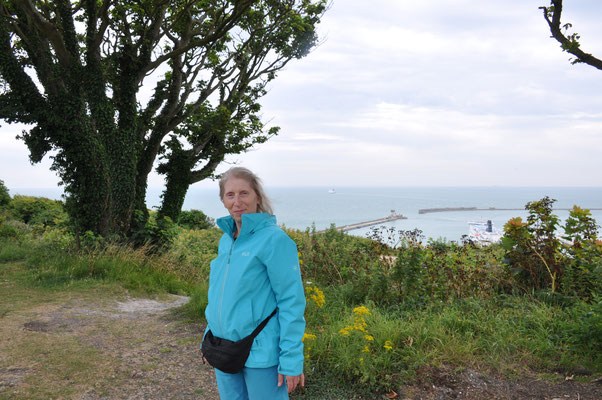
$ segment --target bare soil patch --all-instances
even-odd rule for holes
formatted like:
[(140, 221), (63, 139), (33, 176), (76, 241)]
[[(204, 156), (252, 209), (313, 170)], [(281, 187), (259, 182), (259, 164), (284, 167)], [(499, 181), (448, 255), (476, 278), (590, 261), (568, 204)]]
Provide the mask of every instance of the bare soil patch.
[(184, 303), (188, 298), (171, 296), (159, 300), (127, 298), (95, 300), (86, 296), (82, 298), (72, 298), (63, 303), (39, 305), (9, 313), (1, 319), (2, 344), (0, 348), (0, 399), (28, 399), (65, 398), (86, 400), (113, 399), (218, 399), (213, 370), (201, 362), (199, 345), (204, 326), (184, 322), (172, 316), (170, 309)]
[(405, 389), (406, 396), (400, 397), (415, 400), (450, 400), (455, 399), (472, 400), (602, 400), (602, 382), (591, 378), (589, 382), (579, 382), (575, 380), (574, 374), (569, 376), (560, 375), (556, 378), (561, 383), (554, 383), (538, 379), (534, 376), (528, 376), (518, 379), (510, 379), (493, 375), (487, 375), (471, 369), (456, 371), (446, 367), (439, 368), (426, 368), (420, 371), (418, 383)]

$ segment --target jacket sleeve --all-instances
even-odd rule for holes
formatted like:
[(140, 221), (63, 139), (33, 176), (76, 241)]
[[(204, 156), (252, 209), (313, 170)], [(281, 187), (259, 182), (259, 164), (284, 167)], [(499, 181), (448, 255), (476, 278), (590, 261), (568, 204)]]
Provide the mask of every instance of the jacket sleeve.
[(275, 294), (278, 308), (278, 318), (280, 326), (279, 355), (278, 373), (288, 376), (297, 376), (303, 373), (303, 344), (302, 339), (305, 329), (305, 323), (304, 314), (306, 302), (301, 278), (297, 248), (295, 242), (281, 230), (271, 243), (266, 262), (268, 276), (273, 290)]

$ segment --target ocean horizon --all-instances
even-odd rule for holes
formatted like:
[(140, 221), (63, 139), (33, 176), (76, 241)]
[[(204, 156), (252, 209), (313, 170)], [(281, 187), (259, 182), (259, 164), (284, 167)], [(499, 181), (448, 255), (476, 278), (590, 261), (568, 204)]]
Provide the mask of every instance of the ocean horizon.
[[(278, 223), (289, 228), (303, 230), (314, 227), (318, 230), (329, 228), (332, 224), (339, 226), (387, 217), (392, 210), (408, 218), (381, 224), (399, 230), (421, 229), (426, 238), (460, 241), (462, 235), (468, 234), (468, 221), (491, 220), (500, 231), (510, 218), (519, 217), (526, 218), (528, 214), (524, 209), (527, 202), (539, 200), (545, 196), (555, 199), (554, 208), (572, 208), (574, 204), (584, 208), (602, 208), (602, 187), (505, 187), (501, 186), (481, 187), (272, 187), (267, 186), (265, 190), (271, 199)], [(190, 188), (182, 209), (197, 209), (216, 219), (227, 214), (219, 199), (217, 183), (214, 188)], [(9, 189), (11, 195), (18, 194), (61, 199), (62, 187), (52, 188), (21, 188)], [(149, 188), (147, 195), (147, 205), (150, 209), (159, 207), (162, 188)], [(453, 211), (419, 214), (419, 209), (444, 208), (450, 207), (475, 207), (486, 210)], [(361, 228), (347, 233), (364, 237), (370, 232), (370, 228)], [(555, 214), (563, 221), (569, 216), (569, 210), (555, 210)], [(602, 219), (602, 210), (592, 210), (592, 215), (599, 224)], [(499, 208), (510, 208), (518, 210), (489, 210), (490, 207)]]

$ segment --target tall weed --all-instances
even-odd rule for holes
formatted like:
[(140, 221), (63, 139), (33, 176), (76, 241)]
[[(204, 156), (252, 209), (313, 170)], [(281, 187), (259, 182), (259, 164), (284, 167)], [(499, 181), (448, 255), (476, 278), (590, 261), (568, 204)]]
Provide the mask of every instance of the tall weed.
[(591, 299), (602, 290), (602, 243), (597, 238), (598, 227), (590, 212), (574, 205), (563, 228), (564, 234), (561, 239), (557, 231), (560, 227), (558, 218), (552, 213), (552, 207), (555, 200), (545, 197), (541, 200), (527, 203), (526, 209), (530, 212), (526, 223), (520, 218), (511, 219), (504, 227), (505, 234), (502, 240), (502, 245), (506, 251), (505, 259), (509, 272), (513, 273), (517, 284), (525, 291), (547, 289), (569, 295), (574, 295), (584, 299)]

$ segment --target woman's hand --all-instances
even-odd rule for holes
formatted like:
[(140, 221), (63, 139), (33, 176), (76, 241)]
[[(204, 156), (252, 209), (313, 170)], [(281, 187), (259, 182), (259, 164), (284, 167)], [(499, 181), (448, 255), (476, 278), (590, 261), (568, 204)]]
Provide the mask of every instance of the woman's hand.
[(282, 385), (284, 381), (284, 377), (286, 377), (286, 382), (288, 393), (290, 393), (298, 387), (296, 386), (304, 387), (305, 381), (305, 380), (303, 372), (301, 375), (295, 376), (287, 376), (280, 374), (278, 374), (278, 387), (282, 386)]

